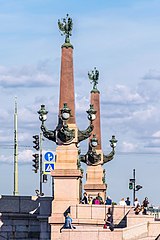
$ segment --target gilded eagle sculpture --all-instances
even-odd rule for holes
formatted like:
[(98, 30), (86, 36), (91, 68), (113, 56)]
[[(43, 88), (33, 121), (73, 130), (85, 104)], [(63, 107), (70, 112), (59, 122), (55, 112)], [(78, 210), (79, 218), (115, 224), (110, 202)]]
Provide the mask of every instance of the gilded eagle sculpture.
[(67, 13), (66, 18), (63, 18), (60, 22), (60, 18), (58, 21), (58, 26), (61, 33), (61, 35), (65, 35), (65, 43), (70, 43), (70, 38), (69, 38), (72, 34), (73, 25), (72, 18), (71, 19)]
[(99, 72), (96, 68), (95, 66), (94, 70), (93, 70), (90, 72), (88, 72), (88, 76), (90, 80), (91, 83), (93, 83), (93, 90), (91, 91), (98, 91), (97, 87), (99, 76)]

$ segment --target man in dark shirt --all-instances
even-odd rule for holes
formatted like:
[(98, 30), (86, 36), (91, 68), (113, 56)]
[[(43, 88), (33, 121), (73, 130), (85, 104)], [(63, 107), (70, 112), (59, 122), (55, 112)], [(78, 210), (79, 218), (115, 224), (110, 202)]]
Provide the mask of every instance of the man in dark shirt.
[(105, 202), (105, 205), (111, 205), (112, 203), (112, 201), (110, 197), (108, 195)]
[(145, 198), (142, 205), (142, 210), (143, 208), (142, 214), (147, 215), (147, 210), (149, 202), (147, 197), (145, 197)]
[(88, 204), (88, 201), (87, 194), (88, 193), (84, 192), (82, 202), (81, 200), (82, 204)]
[(127, 206), (130, 206), (130, 201), (128, 196), (126, 200), (127, 201), (125, 201)]

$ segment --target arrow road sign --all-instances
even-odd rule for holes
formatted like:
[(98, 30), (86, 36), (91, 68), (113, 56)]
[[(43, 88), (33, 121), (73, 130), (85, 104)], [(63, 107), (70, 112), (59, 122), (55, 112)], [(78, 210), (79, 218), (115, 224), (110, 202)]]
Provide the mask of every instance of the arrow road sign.
[(51, 152), (46, 152), (44, 156), (45, 160), (48, 161), (54, 161), (55, 159), (55, 155)]
[(44, 174), (50, 174), (51, 171), (54, 170), (54, 163), (52, 162), (53, 163), (49, 162), (44, 162)]

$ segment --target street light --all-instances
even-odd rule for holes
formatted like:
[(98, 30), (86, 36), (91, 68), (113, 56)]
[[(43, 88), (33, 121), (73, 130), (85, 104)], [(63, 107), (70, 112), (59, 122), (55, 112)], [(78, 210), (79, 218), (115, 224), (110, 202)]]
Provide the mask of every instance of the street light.
[(93, 134), (93, 136), (91, 140), (91, 146), (93, 147), (97, 147), (98, 143), (98, 141), (95, 134)]
[(65, 104), (64, 102), (64, 105), (62, 109), (60, 110), (61, 114), (61, 116), (62, 120), (66, 121), (69, 120), (71, 111), (68, 107), (66, 102)]
[(88, 118), (91, 122), (95, 120), (96, 118), (96, 110), (94, 108), (92, 104), (90, 104), (90, 108), (86, 111), (88, 114)]
[(136, 185), (136, 190), (134, 191), (138, 191), (143, 187), (140, 185)]
[(109, 145), (114, 149), (116, 147), (117, 143), (117, 141), (114, 135), (112, 135), (112, 139), (110, 141), (111, 144)]
[[(57, 145), (62, 144), (70, 144), (75, 138), (76, 135), (75, 130), (74, 128), (70, 128), (67, 124), (67, 122), (69, 119), (71, 115), (71, 111), (69, 107), (68, 108), (67, 103), (64, 103), (63, 107), (60, 111), (59, 121), (57, 127), (53, 130), (48, 130), (44, 124), (44, 123), (47, 119), (47, 115), (48, 111), (46, 111), (45, 106), (46, 105), (41, 105), (41, 109), (38, 112), (39, 116), (39, 120), (42, 122), (41, 127), (44, 137), (48, 138), (50, 140), (54, 141)], [(90, 119), (90, 124), (88, 128), (86, 130), (82, 131), (81, 132), (78, 128), (77, 137), (77, 143), (90, 137), (91, 133), (93, 130), (94, 126), (92, 125), (92, 121), (94, 121), (96, 117), (96, 111), (93, 106), (94, 105), (90, 105), (90, 107), (88, 111), (87, 110), (88, 116), (89, 121)]]
[[(39, 115), (39, 119), (41, 122), (41, 129), (43, 133), (43, 136), (54, 142), (58, 145), (68, 145), (74, 143), (77, 145), (80, 142), (90, 137), (94, 127), (91, 122), (94, 121), (96, 117), (96, 111), (93, 106), (94, 105), (90, 105), (90, 107), (88, 111), (87, 111), (90, 122), (89, 126), (85, 130), (81, 131), (77, 128), (67, 125), (67, 121), (68, 121), (71, 115), (71, 110), (67, 105), (67, 103), (64, 103), (63, 107), (60, 111), (59, 120), (57, 125), (55, 129), (53, 130), (48, 130), (45, 125), (44, 123), (47, 119), (48, 110), (46, 112), (45, 105), (41, 105), (41, 109), (37, 112)], [(40, 194), (42, 194), (42, 183), (44, 179), (42, 178), (43, 174), (42, 169), (42, 155), (40, 152)], [(93, 140), (93, 145), (95, 144)]]
[(41, 105), (41, 109), (38, 111), (40, 122), (41, 120), (43, 125), (43, 122), (47, 120), (47, 116), (48, 112), (47, 110), (46, 112), (45, 105)]
[(93, 134), (93, 136), (90, 140), (89, 144), (89, 148), (86, 154), (84, 155), (80, 155), (80, 161), (86, 163), (88, 165), (94, 165), (94, 166), (98, 165), (102, 165), (112, 160), (115, 154), (115, 149), (117, 141), (114, 135), (113, 135), (111, 140), (110, 141), (111, 144), (109, 145), (112, 147), (112, 151), (107, 155), (103, 154), (103, 158), (102, 158), (100, 153), (99, 155), (96, 151), (96, 148), (98, 144), (98, 139), (96, 138), (96, 134)]
[(138, 191), (143, 187), (140, 185), (136, 185), (136, 172), (134, 168), (133, 171), (133, 177), (134, 178), (130, 179), (129, 185), (129, 189), (132, 190), (133, 190), (133, 205), (136, 197), (135, 198), (136, 193), (135, 195), (136, 191)]

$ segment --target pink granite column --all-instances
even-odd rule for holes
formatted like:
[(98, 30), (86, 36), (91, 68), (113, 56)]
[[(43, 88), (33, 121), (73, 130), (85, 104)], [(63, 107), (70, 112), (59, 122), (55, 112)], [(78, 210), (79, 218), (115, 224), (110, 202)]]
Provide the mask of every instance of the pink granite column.
[(69, 120), (68, 119), (68, 123), (75, 123), (75, 108), (74, 89), (74, 83), (73, 64), (73, 49), (72, 47), (68, 47), (62, 46), (61, 66), (60, 87), (59, 106), (59, 112), (63, 107), (64, 103), (67, 103), (67, 105), (71, 110), (71, 116)]
[[(93, 134), (97, 134), (96, 135), (96, 136), (98, 140), (98, 144), (96, 148), (97, 150), (101, 150), (101, 132), (100, 117), (100, 93), (97, 89), (97, 91), (91, 91), (91, 104), (95, 105), (94, 106), (94, 108), (97, 112), (96, 114), (96, 118), (93, 122), (94, 127)], [(93, 135), (90, 137), (92, 138)]]
[[(97, 196), (98, 193), (100, 193), (103, 199), (104, 202), (106, 198), (106, 185), (102, 180), (104, 175), (103, 172), (103, 167), (100, 165), (96, 165), (98, 166), (89, 166), (88, 165), (86, 174), (87, 176), (86, 185), (85, 183), (84, 188), (88, 195), (95, 196)], [(93, 132), (90, 138), (90, 140), (93, 136), (93, 134), (97, 134), (96, 135), (98, 142), (96, 149), (97, 154), (101, 154), (101, 160), (103, 163), (103, 154), (101, 146), (101, 133), (100, 114), (100, 93), (99, 91), (94, 89), (94, 90), (91, 91), (91, 104), (95, 105), (94, 106), (94, 108), (97, 112), (96, 114), (96, 118), (93, 122), (94, 127)]]

